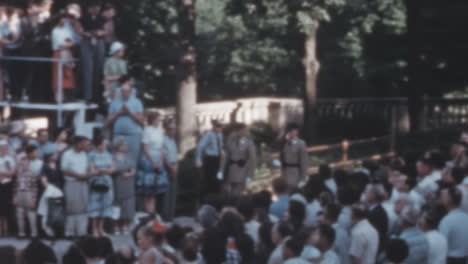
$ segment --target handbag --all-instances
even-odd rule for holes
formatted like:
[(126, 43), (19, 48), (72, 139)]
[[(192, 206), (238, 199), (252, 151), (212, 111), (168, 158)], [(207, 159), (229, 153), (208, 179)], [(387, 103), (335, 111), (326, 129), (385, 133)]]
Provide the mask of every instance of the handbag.
[(109, 191), (110, 187), (105, 179), (101, 177), (96, 177), (98, 178), (93, 179), (91, 183), (91, 190), (100, 193), (105, 193)]
[(47, 200), (48, 206), (47, 217), (46, 222), (47, 226), (48, 226), (54, 230), (63, 230), (65, 223), (65, 214), (64, 199), (62, 198), (50, 198)]

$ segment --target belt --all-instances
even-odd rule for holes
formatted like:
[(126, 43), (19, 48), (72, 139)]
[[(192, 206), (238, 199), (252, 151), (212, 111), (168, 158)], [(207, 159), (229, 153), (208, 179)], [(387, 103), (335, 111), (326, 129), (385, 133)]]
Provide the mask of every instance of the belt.
[(230, 160), (229, 163), (231, 165), (235, 164), (241, 167), (244, 167), (246, 165), (247, 161), (245, 160)]

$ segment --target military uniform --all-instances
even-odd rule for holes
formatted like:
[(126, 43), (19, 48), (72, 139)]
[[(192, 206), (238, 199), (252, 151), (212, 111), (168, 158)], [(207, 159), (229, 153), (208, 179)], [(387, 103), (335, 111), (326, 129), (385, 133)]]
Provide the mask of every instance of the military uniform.
[(255, 172), (257, 159), (256, 154), (256, 147), (252, 140), (251, 140), (246, 137), (236, 137), (231, 139), (226, 145), (225, 152), (226, 156), (224, 161), (225, 175), (226, 175), (224, 184), (227, 191), (237, 195), (241, 194), (245, 187), (246, 178), (252, 179)]
[(298, 186), (299, 182), (306, 179), (308, 168), (308, 160), (307, 147), (306, 143), (302, 140), (298, 138), (293, 138), (286, 141), (282, 147), (281, 156), (281, 161), (282, 167), (281, 176), (284, 177), (288, 184), (290, 190)]

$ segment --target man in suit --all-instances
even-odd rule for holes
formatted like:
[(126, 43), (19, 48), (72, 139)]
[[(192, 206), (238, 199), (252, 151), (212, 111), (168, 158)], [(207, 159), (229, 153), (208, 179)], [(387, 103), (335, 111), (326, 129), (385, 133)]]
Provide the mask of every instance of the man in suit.
[(287, 181), (290, 191), (291, 191), (298, 186), (300, 182), (306, 180), (307, 173), (308, 169), (308, 162), (307, 145), (303, 140), (299, 138), (299, 126), (295, 124), (289, 124), (286, 133), (283, 146), (280, 155), (282, 168), (281, 169), (281, 176)]
[(235, 124), (232, 138), (227, 142), (225, 150), (226, 157), (225, 158), (225, 166), (224, 166), (226, 174), (225, 181), (225, 190), (235, 195), (241, 195), (244, 189), (246, 182), (252, 179), (254, 175), (256, 167), (256, 148), (254, 142), (247, 137), (246, 126), (245, 124)]
[(384, 187), (380, 184), (368, 184), (364, 194), (366, 202), (369, 207), (368, 214), (368, 220), (374, 227), (378, 231), (379, 237), (379, 250), (382, 250), (384, 248), (388, 230), (388, 218), (387, 214), (385, 210), (381, 204), (384, 199), (385, 201), (385, 195), (386, 195)]

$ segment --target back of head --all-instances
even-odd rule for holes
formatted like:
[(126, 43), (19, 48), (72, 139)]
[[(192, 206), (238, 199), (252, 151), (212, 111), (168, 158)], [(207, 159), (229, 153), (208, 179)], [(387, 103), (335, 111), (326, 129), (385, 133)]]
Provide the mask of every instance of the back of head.
[(364, 203), (360, 202), (357, 203), (352, 205), (352, 217), (358, 220), (365, 219), (368, 217), (368, 207)]
[(273, 191), (277, 194), (286, 194), (288, 189), (288, 185), (285, 179), (281, 177), (274, 179), (272, 183)]
[(52, 249), (37, 239), (33, 239), (29, 245), (26, 248), (23, 253), (24, 260), (26, 264), (30, 264), (53, 263), (57, 262), (57, 259)]
[(392, 239), (387, 242), (387, 243), (385, 251), (388, 260), (395, 263), (399, 263), (406, 259), (408, 257), (409, 253), (409, 248), (407, 244), (404, 240), (400, 239)]
[(276, 224), (276, 229), (279, 235), (283, 238), (290, 236), (294, 234), (294, 227), (290, 222), (286, 221), (282, 221)]
[(341, 212), (341, 207), (339, 204), (335, 203), (329, 203), (325, 208), (325, 209), (327, 213), (327, 218), (333, 223), (337, 222), (340, 214)]
[(416, 207), (409, 205), (408, 205), (404, 207), (400, 215), (400, 218), (402, 222), (406, 223), (407, 226), (412, 227), (416, 225), (418, 221), (420, 212)]
[(287, 240), (284, 246), (286, 248), (292, 253), (294, 257), (299, 257), (301, 254), (303, 250), (305, 245), (305, 241), (302, 239), (298, 237), (293, 236)]
[(82, 237), (78, 242), (78, 246), (81, 251), (82, 255), (87, 259), (94, 259), (102, 257), (101, 254), (102, 250), (101, 249), (97, 238), (89, 236), (85, 236), (87, 237)]
[(328, 247), (332, 247), (335, 241), (336, 236), (334, 228), (328, 225), (322, 224), (318, 226), (318, 229), (320, 233), (320, 236), (327, 241)]

